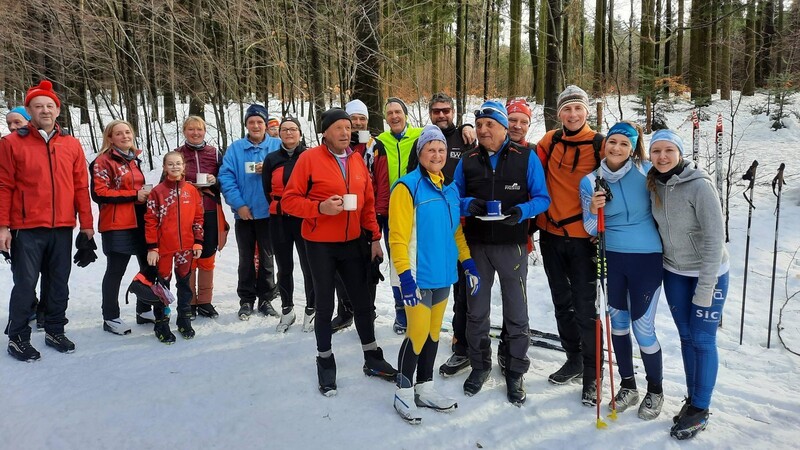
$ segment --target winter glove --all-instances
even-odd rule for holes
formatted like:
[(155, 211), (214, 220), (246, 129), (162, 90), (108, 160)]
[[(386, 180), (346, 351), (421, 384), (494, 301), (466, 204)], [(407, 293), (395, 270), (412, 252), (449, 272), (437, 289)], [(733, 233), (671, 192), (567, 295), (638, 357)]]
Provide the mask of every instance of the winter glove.
[(88, 239), (85, 233), (78, 233), (75, 244), (77, 250), (73, 260), (75, 264), (82, 268), (86, 267), (93, 262), (97, 260), (97, 256), (94, 250), (98, 249), (94, 240), (94, 239)]
[(482, 199), (478, 199), (476, 198), (471, 201), (468, 206), (468, 212), (473, 216), (481, 216), (486, 215), (487, 211), (486, 206), (486, 201)]
[(519, 207), (516, 206), (504, 212), (504, 216), (505, 215), (509, 216), (501, 221), (502, 224), (507, 225), (517, 225), (520, 221), (522, 217), (522, 213)]
[(480, 279), (477, 268), (472, 258), (462, 261), (462, 267), (464, 271), (465, 276), (467, 285), (469, 289), (469, 293), (471, 296), (475, 296), (479, 290), (480, 286)]
[(377, 285), (380, 281), (384, 281), (385, 279), (380, 270), (380, 265), (383, 261), (383, 258), (377, 257), (368, 264), (367, 271), (367, 280), (369, 285)]
[(415, 281), (409, 269), (400, 274), (399, 274), (401, 294), (405, 305), (412, 307), (418, 304), (421, 296), (421, 294)]

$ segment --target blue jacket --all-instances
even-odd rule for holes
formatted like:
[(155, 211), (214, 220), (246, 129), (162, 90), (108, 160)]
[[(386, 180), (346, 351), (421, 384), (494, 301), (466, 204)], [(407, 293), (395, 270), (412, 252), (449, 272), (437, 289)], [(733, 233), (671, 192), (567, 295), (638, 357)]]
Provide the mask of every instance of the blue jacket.
[(459, 253), (456, 241), (456, 234), (460, 225), (459, 202), (459, 194), (454, 183), (444, 184), (441, 189), (434, 184), (424, 169), (421, 166), (396, 181), (395, 188), (401, 184), (407, 188), (413, 201), (414, 212), (412, 220), (411, 234), (408, 245), (409, 262), (419, 288), (424, 289), (432, 289), (448, 287), (457, 281), (457, 265)]
[[(646, 187), (646, 173), (653, 166), (648, 161), (643, 162), (642, 167), (638, 167), (629, 160), (623, 168), (616, 172), (609, 172), (604, 159), (600, 169), (604, 172), (604, 178), (611, 189), (612, 200), (606, 203), (604, 210), (606, 233), (606, 246), (609, 251), (624, 253), (662, 253), (662, 247), (660, 237), (651, 212), (650, 194)], [(584, 177), (580, 183), (580, 194), (583, 211), (583, 221), (585, 230), (592, 236), (597, 236), (597, 215), (591, 213), (589, 208), (595, 185), (596, 173), (592, 172)]]
[(225, 201), (232, 209), (236, 219), (240, 219), (236, 211), (243, 206), (249, 207), (255, 220), (269, 217), (269, 203), (264, 194), (261, 175), (254, 173), (245, 173), (244, 162), (263, 163), (266, 155), (280, 148), (282, 140), (268, 136), (260, 144), (254, 144), (245, 137), (234, 142), (229, 146), (224, 156), (219, 172), (218, 178)]

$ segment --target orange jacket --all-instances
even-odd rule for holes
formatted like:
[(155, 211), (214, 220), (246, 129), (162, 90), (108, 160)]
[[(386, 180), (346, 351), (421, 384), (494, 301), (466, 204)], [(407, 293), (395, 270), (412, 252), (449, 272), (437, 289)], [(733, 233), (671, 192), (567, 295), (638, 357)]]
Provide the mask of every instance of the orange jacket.
[(78, 140), (64, 133), (57, 125), (54, 134), (47, 143), (32, 124), (0, 139), (0, 226), (7, 226), (13, 229), (75, 227), (77, 213), (81, 229), (93, 229), (93, 219), (89, 194), (89, 180), (85, 155)]
[(137, 158), (141, 154), (141, 150), (134, 151), (137, 157), (131, 160), (125, 159), (117, 150), (113, 149), (98, 156), (90, 165), (92, 198), (99, 206), (99, 222), (98, 227), (100, 232), (138, 228), (138, 223), (135, 208), (138, 192), (145, 183), (145, 178), (140, 168), (141, 161)]
[[(548, 193), (551, 197), (551, 202), (547, 212), (537, 215), (536, 224), (539, 229), (560, 236), (568, 235), (572, 237), (589, 238), (588, 234), (583, 227), (579, 188), (580, 181), (584, 176), (593, 171), (599, 162), (596, 158), (592, 141), (596, 133), (586, 124), (575, 136), (562, 135), (561, 142), (557, 142), (549, 156), (553, 135), (557, 130), (548, 131), (537, 144), (536, 150), (544, 169)], [(554, 222), (558, 223), (575, 217), (579, 218), (558, 228)], [(589, 142), (578, 146), (569, 145), (563, 142)], [(604, 144), (603, 149), (600, 153), (600, 158), (604, 158)]]
[[(381, 234), (376, 220), (374, 190), (369, 172), (361, 156), (357, 153), (351, 152), (345, 160), (345, 177), (336, 158), (328, 149), (324, 143), (319, 146), (306, 150), (299, 156), (282, 196), (281, 207), (285, 213), (298, 217), (304, 218), (301, 231), (303, 238), (317, 242), (344, 242), (359, 238), (362, 233), (362, 228), (371, 232), (373, 241), (380, 239)], [(333, 195), (343, 195), (347, 193), (356, 194), (358, 199), (356, 211), (343, 211), (333, 216), (321, 214), (319, 210), (320, 203)]]
[(145, 215), (145, 236), (148, 249), (157, 249), (161, 255), (180, 251), (191, 250), (195, 244), (203, 245), (203, 216), (204, 212), (201, 195), (195, 187), (182, 180), (176, 181), (167, 179), (155, 187), (150, 193), (147, 203), (147, 211)]

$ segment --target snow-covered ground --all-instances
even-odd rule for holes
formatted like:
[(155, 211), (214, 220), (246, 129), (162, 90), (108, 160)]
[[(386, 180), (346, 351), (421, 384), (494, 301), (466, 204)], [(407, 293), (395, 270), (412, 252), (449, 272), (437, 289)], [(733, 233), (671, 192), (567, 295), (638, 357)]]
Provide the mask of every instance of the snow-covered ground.
[[(481, 393), (469, 399), (461, 393), (465, 374), (448, 380), (435, 376), (440, 391), (459, 400), (459, 408), (449, 415), (423, 410), (423, 425), (411, 428), (392, 411), (393, 384), (362, 375), (362, 356), (354, 328), (335, 334), (333, 341), (338, 367), (338, 396), (326, 399), (317, 392), (314, 337), (295, 325), (285, 334), (276, 334), (277, 319), (254, 316), (247, 323), (237, 320), (236, 274), (237, 250), (232, 244), (218, 255), (214, 302), (222, 316), (215, 320), (200, 318), (194, 322), (198, 337), (166, 347), (154, 338), (151, 326), (133, 326), (133, 334), (120, 338), (101, 329), (100, 284), (105, 266), (104, 256), (87, 268), (72, 267), (68, 336), (78, 344), (76, 353), (64, 356), (44, 346), (44, 333), (33, 332), (32, 343), (43, 353), (41, 362), (22, 364), (5, 355), (0, 357), (0, 449), (175, 448), (559, 448), (568, 446), (578, 448), (740, 448), (744, 447), (795, 448), (800, 437), (800, 379), (797, 375), (800, 358), (784, 349), (774, 329), (770, 349), (766, 349), (775, 223), (775, 199), (769, 186), (781, 161), (787, 164), (780, 218), (773, 327), (777, 327), (779, 310), (789, 297), (782, 323), (784, 341), (794, 352), (800, 352), (800, 232), (800, 198), (795, 153), (800, 147), (800, 128), (796, 116), (785, 120), (789, 128), (771, 132), (768, 117), (751, 115), (750, 107), (767, 104), (764, 96), (745, 99), (735, 119), (735, 170), (730, 225), (731, 280), (723, 328), (719, 330), (720, 372), (711, 408), (710, 426), (693, 440), (681, 444), (669, 437), (668, 430), (685, 394), (678, 336), (663, 298), (656, 323), (663, 351), (665, 402), (662, 415), (651, 423), (638, 420), (635, 410), (623, 413), (603, 431), (595, 428), (595, 410), (580, 405), (580, 385), (552, 386), (546, 377), (563, 363), (564, 353), (533, 347), (528, 351), (532, 362), (526, 381), (528, 402), (519, 409), (506, 401), (504, 380), (496, 368)], [(760, 162), (755, 190), (744, 344), (738, 345), (747, 217), (741, 174), (756, 157)], [(532, 327), (555, 332), (553, 310), (542, 265), (531, 265), (528, 276), (529, 312)], [(392, 333), (393, 303), (390, 288), (384, 283), (378, 286), (376, 334), (388, 360), (394, 363), (402, 338)], [(701, 123), (701, 155), (713, 154), (714, 120), (718, 111), (725, 117), (726, 155), (731, 124), (729, 102), (716, 101), (707, 110), (713, 120)], [(666, 117), (691, 147), (690, 104), (682, 102)], [(7, 300), (12, 286), (9, 265), (0, 264), (0, 298)], [(436, 367), (449, 356), (450, 335), (443, 333)], [(611, 124), (617, 114), (615, 98), (607, 98), (606, 120)], [(543, 122), (536, 119), (528, 138), (535, 142), (544, 132)], [(134, 307), (121, 301), (124, 321), (134, 322)], [(499, 289), (494, 287), (493, 323), (499, 323)], [(632, 98), (623, 98), (624, 118), (634, 118)], [(302, 298), (302, 275), (296, 270), (296, 296)], [(0, 323), (7, 322), (7, 308), (1, 307)], [(174, 131), (167, 131), (169, 142), (176, 142)], [(637, 377), (640, 387), (646, 385), (642, 372)], [(126, 280), (136, 273), (131, 263)], [(607, 375), (604, 404), (609, 400)], [(158, 168), (147, 179), (157, 181)], [(541, 117), (541, 107), (535, 107), (534, 117)], [(298, 313), (304, 301), (296, 300)]]

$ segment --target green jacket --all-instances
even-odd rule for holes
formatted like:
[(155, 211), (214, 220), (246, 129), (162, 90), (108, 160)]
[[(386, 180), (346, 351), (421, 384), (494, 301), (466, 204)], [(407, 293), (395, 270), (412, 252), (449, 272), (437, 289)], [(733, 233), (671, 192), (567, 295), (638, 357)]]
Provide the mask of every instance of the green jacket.
[(407, 171), (409, 156), (413, 149), (414, 144), (421, 134), (422, 128), (411, 127), (407, 125), (402, 138), (398, 141), (390, 130), (380, 134), (378, 138), (384, 145), (386, 153), (390, 188), (401, 177), (405, 175)]

